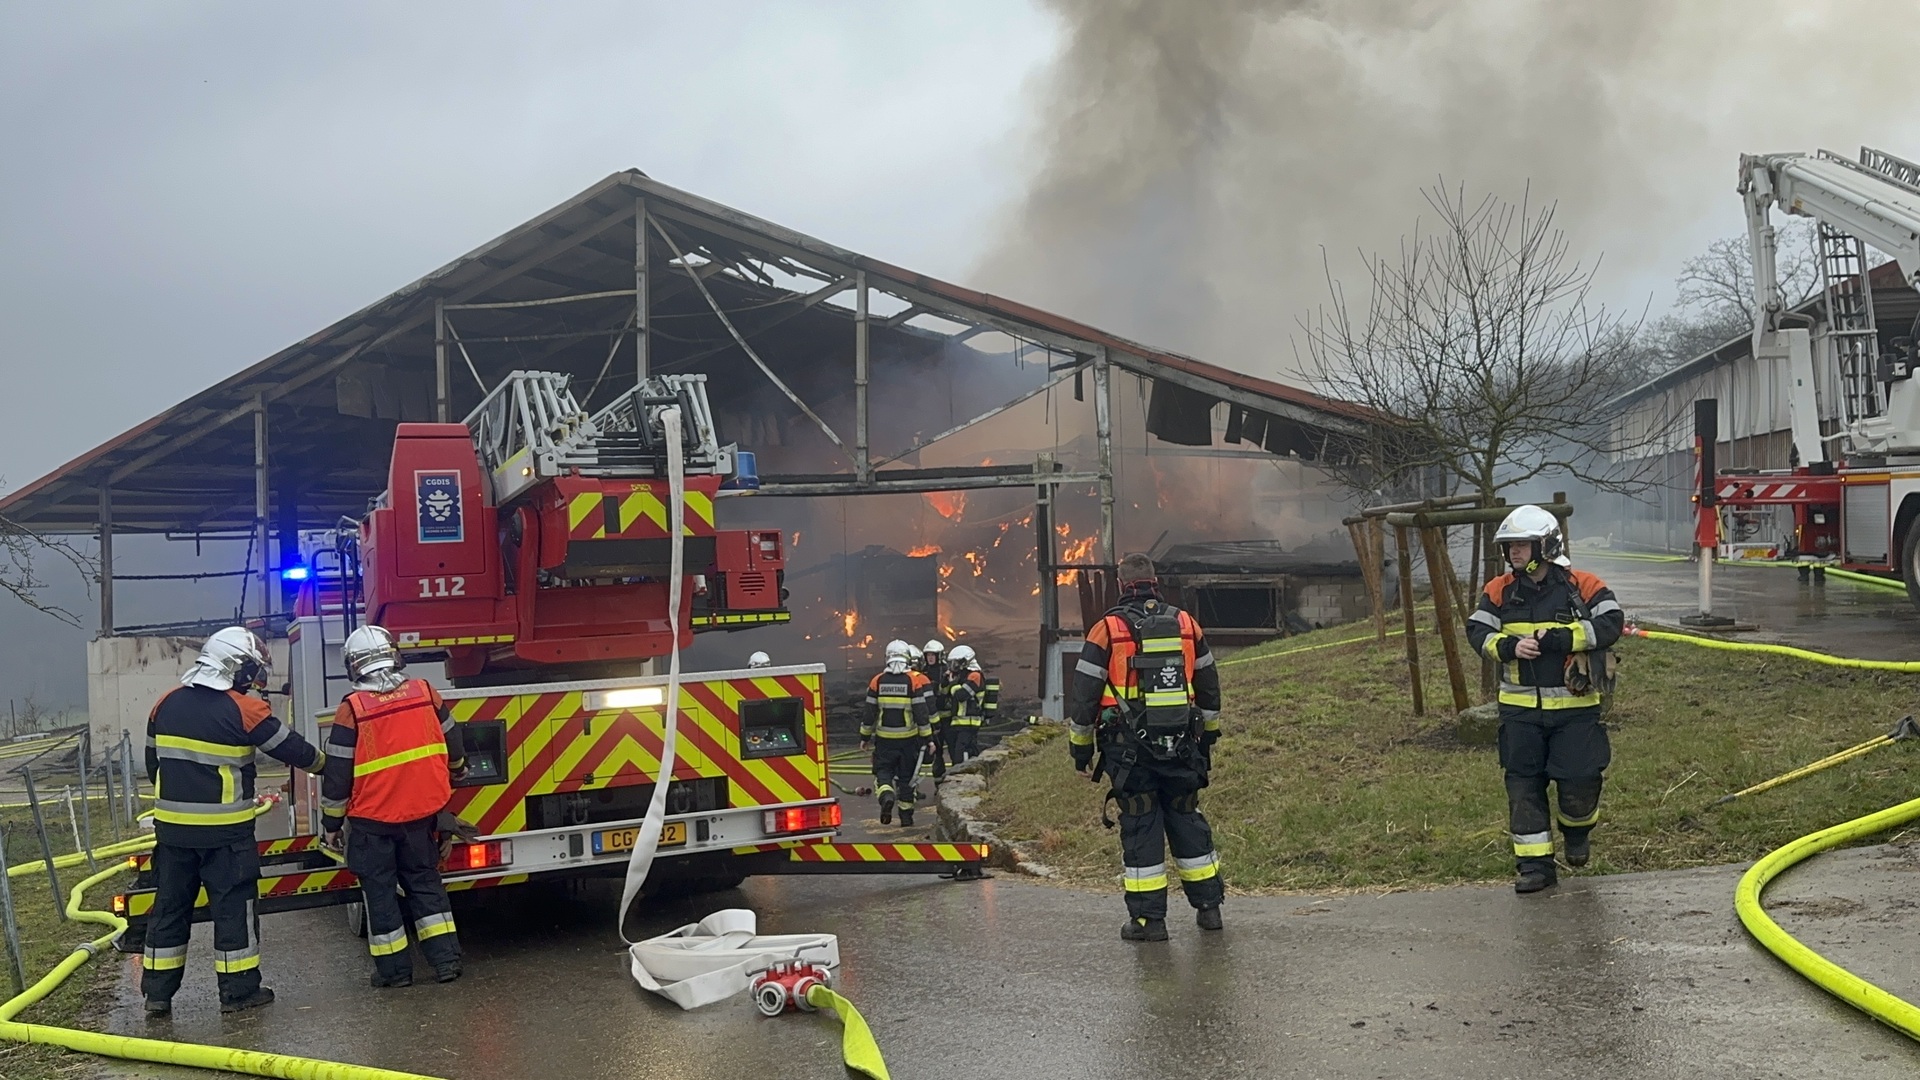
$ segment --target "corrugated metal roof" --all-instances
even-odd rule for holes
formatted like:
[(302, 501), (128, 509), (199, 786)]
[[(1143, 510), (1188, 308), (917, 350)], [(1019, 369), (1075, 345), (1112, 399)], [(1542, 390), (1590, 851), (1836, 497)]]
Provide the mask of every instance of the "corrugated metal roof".
[[(253, 519), (254, 402), (265, 401), (275, 503), (298, 506), (304, 524), (360, 514), (368, 497), (382, 490), (394, 423), (431, 417), (435, 304), (490, 303), (626, 290), (628, 297), (556, 307), (537, 333), (494, 337), (504, 355), (486, 373), (534, 365), (592, 375), (623, 310), (631, 310), (636, 203), (680, 237), (685, 249), (729, 265), (770, 258), (831, 275), (864, 272), (870, 284), (929, 311), (1085, 356), (1104, 348), (1114, 365), (1147, 377), (1163, 378), (1319, 432), (1355, 432), (1370, 415), (1364, 408), (1124, 339), (1063, 316), (933, 278), (837, 247), (629, 171), (611, 175), (584, 192), (370, 305), (139, 424), (0, 499), (0, 513), (38, 532), (88, 531), (96, 526), (101, 485), (110, 484), (117, 531), (214, 531), (249, 527)], [(706, 283), (729, 309), (787, 305), (746, 334), (784, 324), (799, 379), (823, 363), (795, 361), (800, 354), (816, 357), (846, 316), (756, 272), (713, 274)], [(678, 267), (656, 268), (651, 289), (657, 369), (680, 361), (722, 371), (745, 360), (673, 335), (674, 319), (698, 317), (707, 308)], [(480, 397), (460, 357), (452, 360), (452, 416), (461, 417)], [(870, 332), (891, 337), (896, 353), (933, 336), (911, 325), (874, 325)], [(768, 344), (769, 363), (782, 346)]]

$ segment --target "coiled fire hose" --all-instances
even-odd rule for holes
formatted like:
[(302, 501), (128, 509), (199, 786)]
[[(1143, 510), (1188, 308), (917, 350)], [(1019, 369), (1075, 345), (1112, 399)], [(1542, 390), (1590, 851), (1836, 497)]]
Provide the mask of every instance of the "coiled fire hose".
[[(124, 871), (124, 865), (113, 865), (79, 882), (70, 891), (65, 910), (71, 921), (109, 926), (110, 932), (78, 947), (28, 990), (0, 1005), (0, 1040), (58, 1046), (71, 1050), (105, 1056), (293, 1080), (435, 1080), (421, 1075), (367, 1066), (167, 1040), (110, 1035), (75, 1029), (25, 1023), (15, 1019), (22, 1011), (48, 996), (89, 960), (110, 946), (127, 927), (124, 919), (110, 912), (80, 908), (85, 890)], [(153, 837), (143, 837), (94, 850), (96, 859), (117, 848), (120, 855), (153, 847)], [(40, 862), (9, 869), (9, 874), (40, 869)], [(268, 812), (275, 804), (270, 800), (261, 804), (255, 815)]]
[[(1914, 1039), (1920, 1040), (1920, 1008), (1831, 962), (1789, 934), (1764, 911), (1764, 888), (1783, 872), (1818, 853), (1920, 819), (1920, 799), (1915, 799), (1800, 837), (1763, 856), (1739, 879), (1734, 898), (1736, 914), (1757, 943), (1817, 986), (1851, 1006)], [(1628, 627), (1627, 633), (1648, 639), (1678, 641), (1705, 647), (1788, 655), (1832, 665), (1896, 671), (1920, 671), (1920, 663), (1857, 660), (1788, 647), (1757, 643), (1727, 642), (1681, 634)], [(1907, 717), (1892, 732), (1748, 790), (1759, 790), (1900, 740), (1913, 721)]]
[[(832, 1010), (843, 1026), (842, 1057), (846, 1066), (875, 1080), (890, 1079), (871, 1029), (850, 1001), (831, 989), (829, 981), (839, 962), (837, 939), (831, 934), (758, 936), (756, 914), (743, 908), (718, 911), (697, 923), (636, 943), (624, 937), (626, 915), (649, 875), (664, 824), (666, 798), (677, 754), (681, 660), (678, 633), (670, 646), (668, 679), (663, 700), (664, 734), (657, 781), (630, 856), (618, 912), (618, 931), (629, 946), (630, 970), (637, 983), (688, 1010), (752, 990), (763, 1014), (776, 1015), (789, 1003), (806, 1010)], [(678, 627), (684, 571), (684, 465), (681, 440), (682, 418), (678, 407), (667, 407), (660, 414), (668, 459), (670, 562), (668, 588), (669, 624)], [(770, 988), (779, 987), (777, 1001)]]

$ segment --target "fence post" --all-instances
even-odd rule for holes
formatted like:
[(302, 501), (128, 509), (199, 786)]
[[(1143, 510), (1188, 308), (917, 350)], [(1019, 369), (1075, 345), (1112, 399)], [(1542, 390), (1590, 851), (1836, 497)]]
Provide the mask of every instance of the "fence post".
[(4, 923), (4, 934), (10, 962), (10, 974), (14, 996), (24, 993), (25, 985), (24, 954), (18, 931), (9, 879), (5, 871), (9, 865), (5, 848), (5, 827), (0, 825), (0, 923)]
[(1416, 716), (1424, 716), (1424, 692), (1419, 664), (1417, 640), (1418, 640), (1408, 533), (1406, 526), (1395, 526), (1400, 595), (1403, 613), (1407, 660), (1410, 675), (1413, 709)]
[(98, 868), (95, 862), (91, 837), (91, 727), (82, 730), (79, 747), (80, 759), (79, 777), (82, 789), (80, 807), (84, 847), (90, 871), (97, 872)]
[(45, 866), (50, 882), (55, 907), (62, 921), (67, 921), (65, 906), (60, 899), (62, 894), (44, 816), (30, 765), (22, 770), (25, 779), (29, 801)]

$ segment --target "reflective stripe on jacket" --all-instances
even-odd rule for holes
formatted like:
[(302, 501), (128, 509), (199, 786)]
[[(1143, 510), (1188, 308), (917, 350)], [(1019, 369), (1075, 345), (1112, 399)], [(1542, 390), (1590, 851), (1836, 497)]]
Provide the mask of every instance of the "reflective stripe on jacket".
[(934, 691), (932, 683), (919, 671), (910, 669), (901, 673), (883, 672), (871, 679), (866, 697), (867, 709), (858, 733), (862, 739), (881, 738), (885, 739), (930, 738)]
[(164, 694), (150, 710), (145, 755), (148, 774), (154, 779), (156, 836), (160, 842), (188, 847), (212, 847), (252, 840), (254, 832), (255, 752), (262, 751), (290, 766), (317, 773), (324, 769), (324, 756), (273, 714), (267, 701), (233, 690), (219, 690), (198, 686), (180, 686)]
[(412, 678), (391, 692), (355, 691), (338, 706), (329, 739), (328, 754), (333, 760), (323, 789), (322, 812), (335, 823), (343, 816), (395, 824), (415, 821), (435, 815), (446, 806), (451, 795), (450, 768), (460, 763), (450, 749), (459, 737), (450, 719), (442, 719), (442, 700), (426, 681)]
[[(1076, 745), (1094, 745), (1101, 710), (1118, 705), (1114, 691), (1137, 688), (1137, 676), (1127, 661), (1139, 650), (1128, 621), (1116, 612), (1156, 597), (1150, 592), (1133, 592), (1123, 598), (1121, 606), (1090, 626), (1076, 669), (1068, 711), (1070, 741)], [(1191, 704), (1200, 711), (1205, 730), (1218, 732), (1221, 701), (1217, 668), (1201, 627), (1189, 613), (1177, 611)]]
[[(1607, 649), (1616, 643), (1624, 627), (1624, 611), (1603, 581), (1593, 574), (1549, 564), (1547, 575), (1539, 582), (1507, 572), (1489, 582), (1467, 625), (1468, 640), (1478, 652), (1501, 665), (1499, 701), (1502, 706), (1554, 710), (1599, 706), (1602, 697), (1596, 689), (1577, 694), (1566, 687), (1566, 668), (1573, 655)], [(1520, 639), (1538, 634), (1542, 653), (1534, 660), (1520, 659), (1515, 651)]]

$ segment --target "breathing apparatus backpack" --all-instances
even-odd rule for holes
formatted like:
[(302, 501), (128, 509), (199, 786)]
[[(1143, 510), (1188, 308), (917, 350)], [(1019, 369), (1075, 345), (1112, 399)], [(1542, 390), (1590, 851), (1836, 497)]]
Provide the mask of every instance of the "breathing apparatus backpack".
[(1119, 607), (1110, 612), (1124, 620), (1137, 648), (1127, 661), (1138, 694), (1129, 697), (1120, 686), (1113, 689), (1119, 705), (1121, 726), (1134, 742), (1162, 761), (1181, 755), (1187, 748), (1193, 733), (1192, 695), (1188, 679), (1179, 609), (1152, 598), (1141, 604)]

